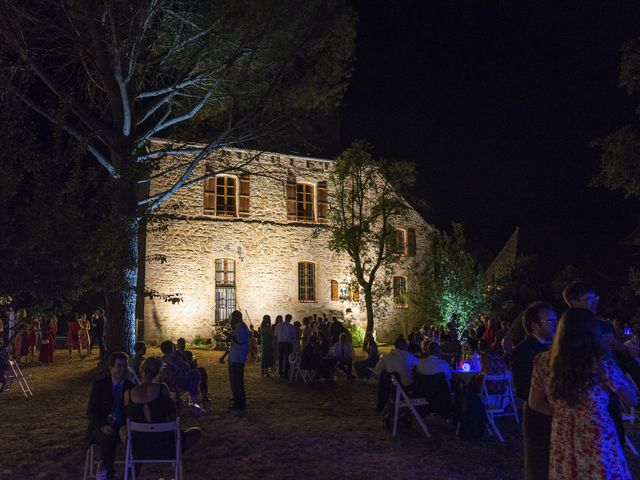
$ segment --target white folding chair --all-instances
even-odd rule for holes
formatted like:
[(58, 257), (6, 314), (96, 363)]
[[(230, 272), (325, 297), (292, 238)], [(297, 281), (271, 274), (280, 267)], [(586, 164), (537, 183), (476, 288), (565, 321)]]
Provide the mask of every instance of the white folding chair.
[[(488, 421), (491, 428), (489, 432), (493, 431), (502, 443), (504, 443), (504, 439), (496, 425), (495, 418), (509, 416), (515, 416), (516, 423), (520, 423), (512, 387), (511, 374), (508, 370), (505, 373), (496, 375), (485, 375), (482, 388), (482, 399), (485, 406)], [(489, 393), (487, 386), (487, 382), (491, 382), (499, 389), (501, 393)]]
[(429, 431), (421, 416), (419, 414), (415, 408), (417, 406), (425, 406), (429, 403), (427, 399), (423, 398), (409, 398), (401, 384), (394, 375), (391, 375), (391, 383), (396, 387), (395, 400), (395, 408), (392, 432), (392, 436), (396, 436), (399, 413), (401, 408), (408, 408), (414, 416), (428, 438), (431, 438)]
[(300, 366), (301, 355), (297, 352), (292, 352), (289, 356), (288, 360), (290, 365), (289, 374), (289, 384), (297, 381), (298, 377), (301, 377), (304, 383), (306, 384), (313, 381), (311, 371), (301, 369)]
[[(91, 444), (86, 452), (85, 459), (84, 475), (83, 478), (85, 480), (96, 479), (97, 471), (99, 464), (101, 460), (96, 456), (95, 452), (96, 444)], [(113, 465), (124, 465), (124, 460), (115, 460)]]
[(3, 394), (7, 394), (10, 392), (11, 386), (14, 381), (18, 382), (22, 390), (23, 395), (28, 398), (29, 396), (33, 396), (32, 392), (25, 376), (20, 368), (19, 364), (14, 360), (9, 360), (9, 370), (5, 378), (5, 381), (3, 389), (1, 393)]
[[(633, 406), (627, 407), (620, 401), (622, 409), (622, 418), (623, 424), (626, 422), (630, 424), (632, 428), (635, 423), (636, 411)], [(625, 432), (625, 442), (631, 451), (636, 457), (640, 456), (636, 448), (633, 444)], [(638, 388), (630, 374), (626, 374), (626, 378), (634, 388), (638, 395)]]
[[(182, 480), (182, 451), (180, 421), (178, 417), (175, 422), (157, 423), (145, 423), (131, 422), (128, 418), (127, 423), (128, 434), (125, 455), (125, 470), (124, 479), (127, 480), (131, 479), (136, 480), (135, 466), (138, 464), (151, 464), (164, 463), (171, 464), (174, 470), (174, 480)], [(147, 459), (137, 459), (133, 458), (133, 444), (136, 432), (145, 433), (158, 433), (173, 432), (175, 437), (175, 453), (173, 458)]]

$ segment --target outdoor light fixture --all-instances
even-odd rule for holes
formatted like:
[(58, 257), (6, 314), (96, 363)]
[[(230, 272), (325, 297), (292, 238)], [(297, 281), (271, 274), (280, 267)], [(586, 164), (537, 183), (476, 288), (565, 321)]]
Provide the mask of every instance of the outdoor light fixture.
[(242, 250), (242, 246), (238, 246), (237, 248), (237, 252), (239, 260), (242, 262), (244, 259), (243, 251)]

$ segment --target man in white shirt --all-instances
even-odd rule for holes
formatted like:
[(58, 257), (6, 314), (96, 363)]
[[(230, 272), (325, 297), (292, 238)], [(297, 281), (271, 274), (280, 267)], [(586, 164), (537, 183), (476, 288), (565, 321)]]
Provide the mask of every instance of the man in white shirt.
[(418, 358), (414, 355), (408, 352), (408, 345), (405, 339), (401, 337), (395, 341), (395, 349), (380, 359), (374, 369), (375, 373), (380, 374), (383, 370), (390, 373), (394, 372), (398, 374), (402, 383), (405, 388), (413, 383), (413, 368), (418, 366), (419, 362)]
[(347, 342), (347, 333), (340, 333), (339, 340), (334, 346), (334, 353), (333, 355), (336, 361), (336, 368), (343, 370), (347, 375), (349, 380), (351, 380), (355, 377), (352, 375), (353, 357), (353, 347)]
[(428, 351), (429, 357), (420, 360), (418, 366), (418, 372), (424, 375), (432, 375), (440, 373), (444, 373), (447, 383), (450, 383), (451, 375), (451, 369), (449, 365), (446, 361), (439, 358), (440, 352), (440, 346), (434, 342), (430, 342), (428, 346)]
[(278, 341), (279, 365), (279, 374), (280, 378), (288, 378), (289, 372), (289, 356), (293, 350), (293, 345), (296, 340), (296, 328), (291, 323), (292, 317), (289, 313), (285, 317), (285, 321), (276, 325), (275, 332)]

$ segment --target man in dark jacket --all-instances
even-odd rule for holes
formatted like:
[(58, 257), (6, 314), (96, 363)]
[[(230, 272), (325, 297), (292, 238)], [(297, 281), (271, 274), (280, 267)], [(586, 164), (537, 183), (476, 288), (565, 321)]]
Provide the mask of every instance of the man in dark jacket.
[(101, 458), (107, 471), (107, 480), (112, 480), (114, 476), (114, 462), (116, 446), (120, 443), (119, 430), (125, 423), (124, 393), (135, 385), (127, 379), (128, 369), (128, 356), (121, 352), (114, 352), (108, 358), (109, 375), (98, 380), (93, 384), (87, 408), (87, 415), (89, 422), (87, 434), (87, 444), (95, 443), (99, 445), (101, 450)]
[(539, 353), (547, 350), (550, 346), (554, 336), (557, 317), (550, 304), (543, 302), (534, 302), (524, 312), (522, 322), (524, 329), (527, 334), (524, 340), (514, 348), (511, 359), (513, 383), (516, 395), (524, 401), (523, 418), (524, 449), (525, 459), (525, 480), (547, 480), (549, 475), (548, 469), (549, 465), (551, 425), (551, 417), (544, 415), (533, 410), (529, 407), (528, 402), (534, 358)]

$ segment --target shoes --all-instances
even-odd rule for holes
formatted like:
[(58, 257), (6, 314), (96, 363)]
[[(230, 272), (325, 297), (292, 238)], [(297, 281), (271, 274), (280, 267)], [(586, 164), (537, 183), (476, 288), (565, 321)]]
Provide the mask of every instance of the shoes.
[(191, 408), (191, 412), (194, 416), (198, 417), (203, 416), (206, 412), (202, 407), (197, 404), (193, 404)]
[(206, 402), (210, 402), (211, 400), (211, 396), (208, 394), (203, 394), (202, 397), (202, 401)]

